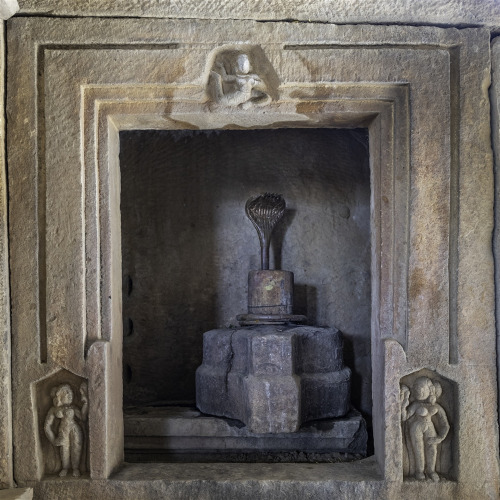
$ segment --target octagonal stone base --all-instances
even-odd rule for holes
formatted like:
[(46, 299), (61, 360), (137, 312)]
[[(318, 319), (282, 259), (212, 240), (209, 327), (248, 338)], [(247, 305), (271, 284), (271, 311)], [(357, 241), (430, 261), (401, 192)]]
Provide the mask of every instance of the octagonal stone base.
[(196, 375), (196, 398), (198, 408), (205, 413), (237, 419), (245, 423), (252, 433), (285, 433), (296, 432), (305, 421), (344, 416), (350, 408), (350, 369), (343, 365), (341, 333), (337, 329), (302, 326), (263, 325), (233, 329), (222, 329), (209, 331), (204, 334), (203, 364), (198, 368)]

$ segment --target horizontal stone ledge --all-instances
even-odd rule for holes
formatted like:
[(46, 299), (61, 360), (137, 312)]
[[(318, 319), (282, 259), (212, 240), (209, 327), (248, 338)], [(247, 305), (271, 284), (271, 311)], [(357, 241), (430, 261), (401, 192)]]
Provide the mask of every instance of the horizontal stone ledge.
[[(217, 461), (224, 461), (224, 454), (251, 454), (255, 452), (271, 455), (264, 461), (294, 461), (284, 456), (277, 456), (281, 453), (299, 452), (312, 453), (339, 453), (350, 454), (343, 460), (366, 455), (367, 432), (364, 420), (359, 413), (354, 410), (344, 417), (333, 419), (324, 419), (305, 424), (295, 433), (261, 434), (252, 433), (241, 422), (230, 419), (205, 415), (195, 410), (177, 407), (141, 408), (135, 413), (127, 412), (124, 419), (125, 433), (125, 453), (130, 452), (129, 457), (138, 457), (137, 461), (145, 461), (149, 452), (155, 455), (162, 452), (172, 455), (173, 462), (176, 454), (195, 452), (196, 456), (205, 454), (220, 455)], [(208, 456), (202, 461), (211, 461)]]
[(60, 16), (103, 16), (226, 19), (320, 22), (329, 22), (343, 24), (371, 23), (376, 24), (420, 24), (463, 25), (500, 27), (500, 4), (495, 0), (473, 0), (418, 2), (374, 0), (370, 2), (362, 2), (351, 0), (343, 0), (335, 2), (328, 0), (312, 0), (306, 3), (294, 2), (284, 2), (280, 0), (259, 0), (243, 3), (238, 0), (221, 0), (214, 2), (202, 2), (196, 0), (153, 2), (130, 0), (116, 0), (112, 2), (108, 0), (19, 0), (20, 13)]
[(317, 500), (373, 498), (381, 498), (393, 500), (404, 498), (460, 498), (460, 485), (452, 482), (426, 483), (425, 495), (421, 489), (421, 483), (386, 482), (378, 470), (375, 458), (371, 457), (357, 462), (329, 464), (275, 464), (179, 463), (175, 464), (159, 463), (127, 464), (108, 480), (75, 479), (54, 477), (38, 483), (35, 487), (35, 497), (56, 500), (70, 500), (95, 498), (101, 500), (128, 500), (166, 498), (172, 499), (191, 498), (209, 498), (213, 500), (224, 500), (236, 498), (240, 500), (254, 500), (258, 498), (296, 500), (311, 498)]
[(352, 432), (359, 427), (362, 419), (358, 411), (352, 410), (343, 418), (317, 420), (306, 424), (297, 433), (265, 434), (251, 433), (242, 423), (234, 419), (205, 415), (194, 408), (180, 407), (143, 407), (134, 409), (126, 410), (124, 420), (124, 436), (149, 436), (177, 437), (188, 436), (211, 437), (251, 437), (262, 438), (268, 437), (298, 439), (316, 432), (321, 432), (326, 437), (343, 437), (348, 429)]

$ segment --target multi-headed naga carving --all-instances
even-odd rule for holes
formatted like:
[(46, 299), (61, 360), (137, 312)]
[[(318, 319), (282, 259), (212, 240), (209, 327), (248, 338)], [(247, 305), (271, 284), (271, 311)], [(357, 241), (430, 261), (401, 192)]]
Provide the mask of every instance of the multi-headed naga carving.
[(438, 452), (438, 447), (447, 436), (451, 428), (445, 410), (437, 401), (442, 393), (442, 388), (440, 383), (425, 376), (420, 376), (413, 383), (411, 389), (402, 383), (400, 392), (401, 414), (403, 429), (403, 439), (409, 455), (413, 462), (414, 478), (418, 480), (424, 480), (428, 478), (435, 482), (439, 481), (439, 475), (436, 471), (436, 463)]
[(73, 405), (74, 395), (72, 387), (68, 384), (63, 384), (55, 387), (51, 390), (51, 394), (53, 405), (49, 410), (46, 416), (44, 424), (44, 432), (51, 444), (59, 450), (62, 466), (58, 476), (62, 477), (66, 476), (70, 467), (72, 468), (72, 473), (74, 477), (79, 477), (84, 445), (84, 422), (86, 421), (88, 413), (88, 406), (87, 385), (84, 381), (80, 386), (80, 399), (82, 404), (81, 409), (74, 404)]
[(285, 212), (286, 204), (282, 196), (274, 193), (266, 193), (259, 196), (252, 197), (247, 200), (245, 207), (246, 214), (253, 224), (257, 231), (261, 247), (261, 270), (269, 270), (269, 250), (271, 234), (277, 224), (282, 218)]

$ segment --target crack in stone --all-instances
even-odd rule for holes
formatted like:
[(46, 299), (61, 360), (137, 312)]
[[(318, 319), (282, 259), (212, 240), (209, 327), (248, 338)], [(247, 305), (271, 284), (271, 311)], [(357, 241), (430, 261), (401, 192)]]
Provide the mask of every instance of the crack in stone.
[(227, 365), (225, 377), (225, 393), (227, 399), (228, 397), (228, 378), (229, 374), (232, 369), (234, 355), (233, 344), (233, 336), (235, 332), (234, 331), (230, 333), (229, 343), (230, 353)]

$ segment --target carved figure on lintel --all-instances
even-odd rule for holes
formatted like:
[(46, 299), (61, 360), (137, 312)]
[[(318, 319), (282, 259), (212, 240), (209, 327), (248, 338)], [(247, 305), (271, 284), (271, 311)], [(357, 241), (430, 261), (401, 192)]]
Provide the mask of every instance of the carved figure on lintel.
[(53, 405), (49, 410), (45, 419), (44, 426), (44, 430), (45, 434), (53, 446), (59, 448), (62, 467), (59, 473), (60, 478), (66, 476), (71, 465), (73, 477), (80, 477), (80, 465), (82, 457), (82, 452), (84, 448), (84, 423), (87, 419), (88, 413), (88, 406), (87, 385), (84, 381), (80, 386), (80, 399), (83, 405), (79, 408), (73, 404), (74, 395), (73, 390), (69, 384), (64, 384), (57, 386), (52, 389), (51, 394)]
[(271, 97), (264, 79), (253, 70), (249, 55), (241, 50), (226, 50), (219, 53), (215, 58), (209, 73), (208, 89), (208, 93), (215, 103), (233, 107), (239, 107), (243, 109), (248, 109), (254, 106), (262, 106), (267, 104), (271, 101)]
[(436, 462), (438, 450), (438, 446), (446, 437), (450, 429), (450, 425), (445, 411), (437, 401), (442, 393), (441, 383), (432, 380), (426, 376), (421, 376), (414, 381), (411, 389), (402, 383), (400, 392), (401, 416), (403, 427), (403, 436), (408, 452), (414, 462), (414, 477), (418, 480), (423, 480), (427, 477), (436, 483), (440, 478), (436, 470)]

